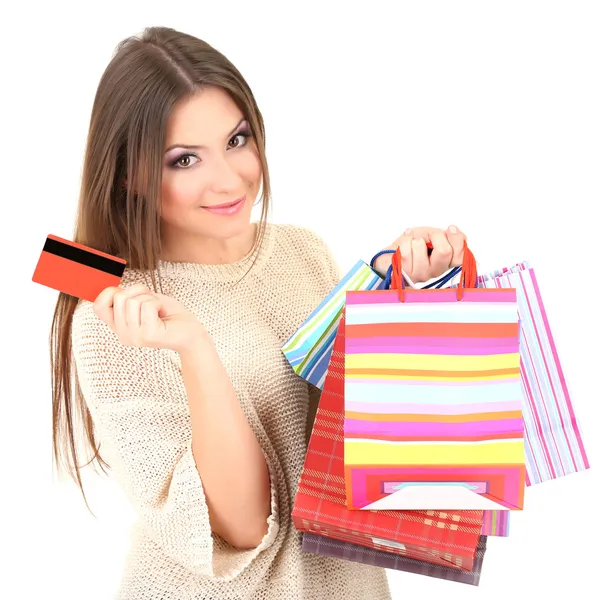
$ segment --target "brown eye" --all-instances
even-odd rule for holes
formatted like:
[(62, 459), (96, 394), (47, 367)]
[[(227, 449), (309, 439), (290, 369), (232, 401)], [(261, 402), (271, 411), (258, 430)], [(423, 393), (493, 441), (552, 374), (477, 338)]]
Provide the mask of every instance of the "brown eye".
[(250, 137), (250, 133), (248, 132), (240, 132), (231, 138), (230, 143), (237, 138), (243, 138), (244, 142), (243, 145), (239, 143), (232, 147), (236, 148), (241, 146), (246, 145), (247, 142), (249, 137)]
[(194, 154), (187, 153), (180, 156), (174, 160), (171, 164), (171, 166), (177, 168), (182, 169), (186, 169), (192, 166), (191, 159), (198, 159)]

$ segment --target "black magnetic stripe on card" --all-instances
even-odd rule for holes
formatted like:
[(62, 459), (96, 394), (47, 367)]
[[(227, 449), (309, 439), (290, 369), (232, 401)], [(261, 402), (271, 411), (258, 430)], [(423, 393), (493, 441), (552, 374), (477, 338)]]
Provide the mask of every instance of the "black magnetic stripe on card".
[(44, 251), (78, 263), (104, 272), (118, 277), (122, 277), (126, 265), (120, 262), (55, 240), (47, 237), (43, 250)]

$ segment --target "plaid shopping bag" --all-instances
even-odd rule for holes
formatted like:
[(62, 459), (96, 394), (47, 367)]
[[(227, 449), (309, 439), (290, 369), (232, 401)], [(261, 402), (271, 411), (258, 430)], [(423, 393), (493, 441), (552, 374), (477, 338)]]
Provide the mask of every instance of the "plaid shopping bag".
[(522, 509), (525, 479), (523, 397), (520, 376), (520, 333), (515, 289), (476, 289), (475, 258), (465, 244), (463, 276), (458, 289), (434, 290), (405, 289), (400, 272), (400, 250), (393, 255), (392, 290), (348, 291), (346, 295), (345, 348), (345, 394), (344, 451), (347, 506), (351, 509), (387, 510), (392, 509)]
[(364, 547), (359, 545), (305, 532), (302, 536), (302, 551), (324, 556), (346, 560), (383, 568), (397, 570), (477, 586), (479, 585), (486, 548), (487, 536), (481, 536), (476, 552), (475, 562), (472, 571), (466, 571), (448, 566), (437, 565), (382, 550)]
[(292, 512), (293, 523), (299, 531), (309, 532), (375, 549), (383, 550), (410, 558), (472, 571), (483, 523), (483, 511), (351, 511), (346, 508), (343, 453), (344, 327), (339, 327), (314, 423), (309, 445)]

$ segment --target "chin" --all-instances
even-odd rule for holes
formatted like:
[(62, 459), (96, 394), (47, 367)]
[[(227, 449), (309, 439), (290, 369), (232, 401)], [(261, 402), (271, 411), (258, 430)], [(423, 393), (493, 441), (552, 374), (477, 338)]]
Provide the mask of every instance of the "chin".
[(211, 223), (203, 223), (202, 231), (197, 232), (201, 235), (215, 239), (227, 239), (237, 237), (246, 234), (251, 226), (251, 214), (241, 214), (234, 218), (211, 219)]

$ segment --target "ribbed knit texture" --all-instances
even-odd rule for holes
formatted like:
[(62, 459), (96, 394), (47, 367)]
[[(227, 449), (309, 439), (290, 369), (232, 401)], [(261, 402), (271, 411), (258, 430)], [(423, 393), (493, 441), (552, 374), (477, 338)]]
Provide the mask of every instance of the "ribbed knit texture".
[[(211, 335), (246, 416), (264, 452), (271, 477), (271, 514), (267, 533), (257, 549), (239, 551), (211, 533), (203, 487), (191, 450), (191, 423), (179, 356), (175, 351), (124, 346), (106, 324), (94, 314), (91, 302), (81, 301), (74, 313), (72, 338), (75, 364), (84, 397), (93, 417), (101, 453), (139, 516), (132, 530), (131, 545), (116, 599), (126, 600), (390, 600), (386, 573), (382, 568), (301, 552), (301, 536), (291, 522), (291, 510), (306, 452), (308, 435), (319, 392), (294, 373), (280, 348), (339, 280), (340, 272), (327, 246), (318, 235), (303, 227), (269, 224), (256, 264), (246, 275), (253, 256), (225, 265), (161, 262), (157, 270), (162, 280), (162, 292), (178, 299), (201, 320)], [(142, 271), (126, 269), (122, 283), (124, 287), (149, 281)]]

